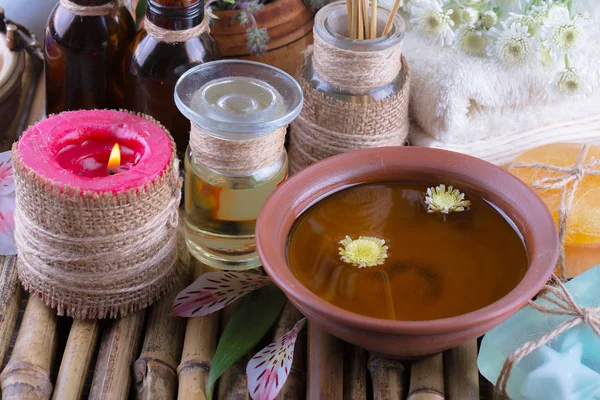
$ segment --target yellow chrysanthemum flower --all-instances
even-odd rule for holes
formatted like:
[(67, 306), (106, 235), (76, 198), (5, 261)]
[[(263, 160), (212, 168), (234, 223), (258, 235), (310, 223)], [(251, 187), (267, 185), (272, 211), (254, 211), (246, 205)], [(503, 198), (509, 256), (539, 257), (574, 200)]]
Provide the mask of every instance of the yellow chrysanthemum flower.
[(339, 253), (343, 261), (359, 268), (374, 267), (372, 266), (382, 265), (387, 257), (387, 252), (388, 248), (385, 244), (384, 240), (379, 238), (367, 236), (361, 236), (357, 239), (353, 239), (349, 235), (339, 242), (343, 246), (339, 248)]
[(427, 205), (427, 213), (435, 213), (448, 214), (451, 212), (461, 212), (465, 210), (465, 208), (471, 205), (470, 201), (465, 199), (463, 193), (451, 186), (446, 189), (446, 185), (442, 184), (434, 188), (428, 188), (424, 203)]

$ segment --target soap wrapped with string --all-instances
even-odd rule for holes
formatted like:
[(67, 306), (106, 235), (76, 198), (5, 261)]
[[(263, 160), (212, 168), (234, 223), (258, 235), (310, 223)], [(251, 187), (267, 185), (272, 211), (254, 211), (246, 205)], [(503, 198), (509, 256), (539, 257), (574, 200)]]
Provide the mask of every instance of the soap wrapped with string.
[(554, 143), (533, 149), (518, 156), (509, 167), (509, 171), (532, 187), (545, 203), (556, 220), (562, 247), (557, 273), (563, 280), (580, 274), (597, 264), (600, 259), (600, 147), (588, 144), (562, 143)]

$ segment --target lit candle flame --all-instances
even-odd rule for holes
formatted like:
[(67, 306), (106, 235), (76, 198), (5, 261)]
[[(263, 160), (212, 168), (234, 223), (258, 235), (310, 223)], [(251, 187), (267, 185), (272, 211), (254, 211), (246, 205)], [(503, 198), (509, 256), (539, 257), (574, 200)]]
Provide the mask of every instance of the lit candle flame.
[(118, 168), (121, 164), (121, 154), (120, 147), (118, 143), (115, 143), (111, 151), (107, 167), (109, 171)]

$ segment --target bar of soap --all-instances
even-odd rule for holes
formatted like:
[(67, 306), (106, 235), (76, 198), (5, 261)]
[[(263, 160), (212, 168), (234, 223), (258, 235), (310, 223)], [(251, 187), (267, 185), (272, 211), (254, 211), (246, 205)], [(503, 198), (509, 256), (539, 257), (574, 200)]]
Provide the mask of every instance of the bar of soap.
[[(575, 197), (571, 208), (568, 213), (567, 228), (565, 239), (565, 245), (600, 245), (600, 176), (585, 175), (575, 190)], [(562, 167), (570, 167), (574, 165), (577, 157), (583, 145), (570, 143), (556, 143), (535, 148), (520, 155), (514, 162)], [(556, 178), (568, 174), (564, 172), (557, 172), (544, 168), (515, 167), (511, 165), (509, 171), (530, 186), (544, 178)], [(561, 195), (564, 188), (555, 188), (537, 189), (533, 188), (545, 203), (558, 223), (558, 211), (561, 201)], [(594, 161), (600, 159), (600, 146), (590, 146), (584, 165), (588, 165)], [(596, 165), (592, 170), (600, 172), (600, 165)], [(568, 183), (565, 189), (570, 189), (572, 183)]]
[[(571, 208), (568, 213), (567, 228), (565, 239), (565, 245), (578, 245), (591, 246), (600, 245), (600, 176), (585, 175), (575, 190), (575, 197)], [(574, 165), (577, 157), (583, 145), (570, 143), (556, 143), (535, 148), (520, 155), (514, 162), (535, 164), (539, 163), (551, 166), (570, 167)], [(557, 172), (542, 168), (516, 168), (511, 165), (508, 171), (532, 187), (534, 182), (539, 181), (544, 178), (556, 178), (566, 174), (562, 172)], [(549, 189), (534, 189), (545, 203), (558, 223), (558, 210), (560, 205), (563, 188)], [(600, 146), (590, 146), (584, 165), (588, 165), (594, 161), (600, 159)], [(600, 165), (596, 165), (592, 170), (600, 172)], [(572, 183), (567, 183), (567, 190), (571, 187)]]
[[(552, 342), (539, 348), (515, 364), (507, 384), (507, 395), (514, 400), (565, 400), (583, 400), (600, 399), (600, 337), (596, 336), (588, 325), (581, 324), (561, 334)], [(481, 374), (491, 382), (496, 383), (506, 358), (526, 342), (533, 341), (552, 330), (571, 317), (542, 313), (528, 306), (519, 311), (506, 321), (486, 334), (481, 343), (478, 364)], [(599, 306), (598, 287), (600, 283), (600, 264), (565, 284), (578, 306), (595, 308)], [(557, 308), (546, 300), (540, 299), (535, 303), (549, 307)]]

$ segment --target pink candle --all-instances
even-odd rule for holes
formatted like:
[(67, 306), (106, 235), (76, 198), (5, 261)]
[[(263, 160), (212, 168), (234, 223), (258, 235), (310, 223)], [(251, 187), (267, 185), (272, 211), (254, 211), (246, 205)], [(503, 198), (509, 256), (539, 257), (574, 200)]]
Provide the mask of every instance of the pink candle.
[[(19, 142), (17, 148), (23, 163), (38, 173), (54, 182), (86, 190), (100, 192), (117, 192), (142, 186), (151, 181), (167, 167), (173, 150), (171, 140), (163, 129), (150, 121), (135, 115), (111, 110), (85, 110), (64, 113), (54, 116), (39, 123), (25, 132)], [(115, 143), (119, 144), (121, 155), (121, 166), (109, 171), (108, 164), (109, 156)]]
[(182, 264), (177, 262), (177, 231), (181, 186), (174, 143), (167, 131), (148, 117), (113, 110), (81, 110), (52, 116), (27, 130), (13, 149), (12, 157), (14, 168), (16, 201), (15, 214), (15, 241), (19, 256), (17, 262), (19, 277), (26, 290), (40, 297), (60, 315), (86, 319), (123, 316), (152, 304), (170, 289), (185, 273)]

